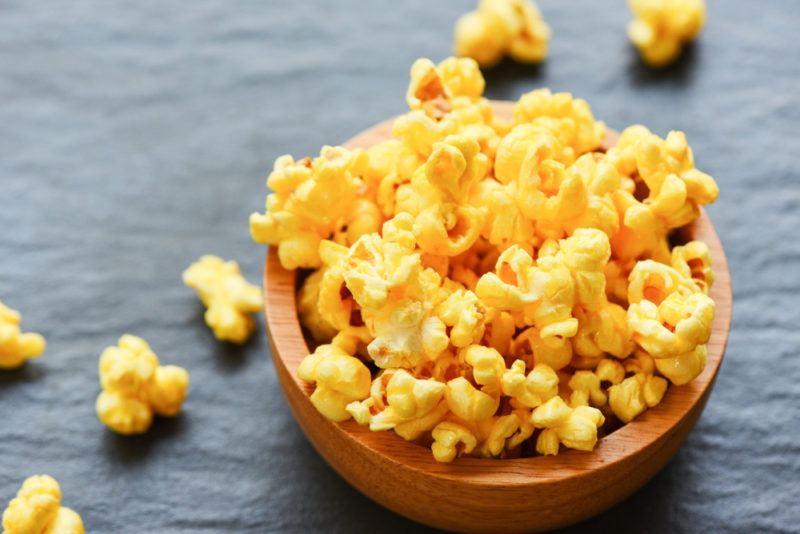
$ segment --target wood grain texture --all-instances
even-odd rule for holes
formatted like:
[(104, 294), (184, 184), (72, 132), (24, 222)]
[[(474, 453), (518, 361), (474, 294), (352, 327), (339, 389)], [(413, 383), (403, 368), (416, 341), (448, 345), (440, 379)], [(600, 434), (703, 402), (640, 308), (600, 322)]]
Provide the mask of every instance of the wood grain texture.
[[(731, 320), (732, 298), (729, 269), (722, 245), (704, 210), (698, 220), (684, 230), (685, 236), (705, 241), (710, 249), (716, 279), (710, 293), (717, 306), (712, 335), (708, 345), (708, 363), (700, 376), (685, 386), (671, 386), (660, 404), (599, 441), (593, 452), (566, 451), (556, 456), (500, 460), (461, 457), (449, 465), (436, 462), (427, 448), (407, 442), (391, 432), (374, 433), (352, 421), (338, 424), (328, 421), (315, 410), (308, 397), (314, 388), (296, 378), (296, 368), (309, 351), (296, 314), (295, 273), (281, 268), (276, 254), (268, 253), (264, 277), (265, 314), (274, 365), (293, 414), (317, 450), (340, 475), (369, 497), (400, 514), (429, 525), (450, 530), (482, 532), (498, 531), (519, 532), (550, 529), (577, 522), (607, 509), (638, 489), (663, 467), (682, 444), (700, 416), (710, 393), (724, 354)], [(347, 147), (367, 147), (391, 136), (391, 118), (349, 140)], [(495, 102), (497, 114), (509, 115), (511, 103)], [(604, 144), (611, 146), (617, 137), (611, 133)]]

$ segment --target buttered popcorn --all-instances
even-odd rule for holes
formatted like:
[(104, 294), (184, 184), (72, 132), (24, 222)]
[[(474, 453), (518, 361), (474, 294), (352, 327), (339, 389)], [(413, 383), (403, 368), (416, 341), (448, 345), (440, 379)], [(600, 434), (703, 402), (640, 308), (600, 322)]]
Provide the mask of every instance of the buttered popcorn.
[(0, 369), (14, 369), (23, 365), (27, 360), (39, 357), (44, 352), (46, 345), (44, 337), (37, 333), (22, 332), (20, 328), (21, 318), (20, 313), (6, 306), (0, 301)]
[(136, 336), (125, 335), (120, 338), (118, 345), (106, 348), (99, 360), (99, 373), (102, 390), (96, 401), (96, 410), (100, 421), (119, 434), (139, 434), (148, 431), (155, 414), (168, 417), (174, 417), (179, 413), (188, 390), (189, 376), (185, 369), (172, 365), (162, 366), (146, 341)]
[(262, 298), (260, 288), (247, 282), (242, 275), (238, 264), (234, 261), (226, 262), (219, 257), (208, 255), (201, 258), (184, 271), (183, 278), (185, 285), (195, 289), (206, 307), (205, 320), (218, 340), (242, 344), (248, 340), (255, 328), (255, 320), (249, 315), (262, 310)]
[(61, 505), (61, 490), (56, 480), (47, 475), (36, 475), (26, 479), (14, 499), (10, 501), (2, 517), (3, 534), (83, 534), (85, 530), (81, 517), (73, 510)]
[(540, 63), (547, 55), (551, 31), (534, 2), (530, 0), (480, 0), (477, 9), (462, 16), (457, 22), (455, 28), (454, 49), (457, 56), (474, 58), (482, 67), (489, 67), (498, 62), (505, 54), (517, 61), (527, 63)]
[[(298, 315), (317, 348), (300, 363), (298, 378), (315, 386), (310, 401), (328, 419), (339, 422), (351, 419), (375, 432), (392, 430), (401, 438), (430, 446), (435, 460), (449, 462), (460, 456), (496, 458), (557, 454), (564, 449), (591, 451), (606, 433), (660, 404), (671, 383), (679, 387), (704, 370), (715, 309), (709, 291), (714, 279), (708, 247), (699, 240), (671, 247), (670, 234), (698, 217), (702, 205), (715, 201), (719, 191), (713, 178), (697, 169), (685, 135), (673, 131), (663, 139), (639, 125), (624, 130), (616, 147), (604, 151), (605, 125), (595, 119), (586, 101), (541, 89), (522, 96), (508, 121), (497, 117), (483, 95), (484, 80), (473, 58), (448, 58), (437, 65), (424, 58), (414, 63), (406, 97), (410, 110), (395, 120), (393, 138), (362, 151), (326, 146), (318, 159), (279, 157), (269, 181), (274, 191), (267, 200), (267, 212), (250, 219), (255, 239), (274, 245), (283, 268), (312, 268), (299, 289)], [(517, 2), (481, 2), (481, 7), (511, 15)]]
[(690, 42), (698, 35), (704, 24), (705, 18), (705, 0), (629, 0), (629, 5), (635, 17), (628, 27), (628, 35), (633, 44), (637, 47), (644, 61), (655, 67), (661, 67), (670, 63), (678, 57), (684, 44)]

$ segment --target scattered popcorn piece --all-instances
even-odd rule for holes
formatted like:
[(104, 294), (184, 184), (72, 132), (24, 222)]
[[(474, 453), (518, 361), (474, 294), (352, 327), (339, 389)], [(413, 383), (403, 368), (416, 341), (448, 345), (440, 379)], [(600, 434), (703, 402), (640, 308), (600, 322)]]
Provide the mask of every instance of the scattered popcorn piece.
[(482, 67), (488, 67), (497, 63), (506, 53), (517, 61), (527, 63), (539, 63), (546, 57), (551, 32), (535, 3), (530, 0), (481, 0), (477, 9), (462, 16), (456, 23), (454, 49), (457, 56), (473, 57)]
[(639, 50), (644, 61), (654, 67), (663, 67), (678, 57), (684, 44), (691, 41), (698, 35), (704, 24), (705, 18), (705, 0), (629, 0), (629, 5), (635, 17), (628, 27), (628, 37)]
[(609, 403), (615, 415), (626, 424), (642, 413), (648, 408), (652, 408), (661, 402), (668, 385), (667, 381), (662, 378), (648, 374), (638, 373), (609, 388)]
[(83, 523), (79, 515), (69, 508), (61, 506), (61, 490), (56, 480), (47, 475), (35, 475), (25, 480), (15, 498), (11, 500), (2, 517), (3, 533), (11, 534), (81, 534), (85, 532)]
[(261, 290), (258, 286), (248, 283), (242, 275), (238, 264), (234, 261), (225, 261), (215, 256), (205, 255), (183, 272), (183, 280), (185, 285), (196, 290), (206, 309), (205, 320), (217, 339), (242, 344), (248, 340), (255, 328), (255, 320), (248, 314), (257, 313), (263, 308)]
[(20, 329), (21, 316), (19, 312), (7, 307), (0, 301), (0, 369), (12, 369), (22, 366), (27, 360), (39, 357), (44, 352), (46, 345), (44, 337), (36, 333), (23, 333)]
[(597, 430), (604, 422), (604, 418), (601, 412), (595, 408), (584, 406), (572, 408), (565, 403), (561, 397), (556, 396), (534, 410), (531, 417), (531, 421), (534, 427), (544, 429), (537, 438), (536, 451), (544, 455), (553, 455), (558, 454), (559, 443), (569, 448), (586, 451), (592, 451), (597, 441)]
[[(714, 279), (708, 246), (696, 241), (673, 247), (674, 231), (699, 217), (702, 206), (716, 200), (719, 190), (712, 177), (698, 170), (684, 133), (672, 132), (662, 139), (641, 125), (624, 129), (615, 147), (606, 150), (606, 128), (583, 99), (543, 89), (524, 94), (514, 106), (512, 119), (496, 117), (484, 94), (485, 82), (475, 58), (449, 58), (437, 64), (423, 57), (412, 65), (406, 97), (409, 111), (393, 121), (392, 138), (364, 150), (324, 147), (316, 160), (279, 158), (270, 177), (266, 215), (253, 215), (253, 236), (274, 246), (284, 267), (311, 269), (298, 291), (298, 316), (308, 335), (320, 345), (302, 361), (296, 375), (315, 386), (310, 400), (325, 417), (338, 422), (352, 418), (373, 431), (392, 430), (404, 439), (430, 445), (436, 460), (448, 462), (461, 455), (496, 458), (531, 455), (534, 444), (538, 454), (557, 454), (561, 446), (591, 451), (601, 436), (660, 402), (669, 384), (685, 384), (704, 370), (715, 310), (709, 291)], [(480, 62), (492, 62), (505, 53), (528, 54), (510, 43), (515, 35), (528, 39), (531, 13), (523, 0), (485, 0), (458, 24), (465, 45), (486, 44), (474, 51)], [(163, 409), (176, 405), (165, 397)]]
[(137, 434), (146, 432), (151, 425), (154, 413), (163, 416), (173, 417), (179, 413), (189, 387), (189, 376), (185, 369), (175, 366), (161, 366), (158, 358), (144, 339), (129, 335), (125, 335), (120, 338), (118, 346), (108, 347), (100, 357), (99, 367), (100, 383), (103, 390), (96, 400), (96, 409), (99, 419), (110, 428), (119, 434)]

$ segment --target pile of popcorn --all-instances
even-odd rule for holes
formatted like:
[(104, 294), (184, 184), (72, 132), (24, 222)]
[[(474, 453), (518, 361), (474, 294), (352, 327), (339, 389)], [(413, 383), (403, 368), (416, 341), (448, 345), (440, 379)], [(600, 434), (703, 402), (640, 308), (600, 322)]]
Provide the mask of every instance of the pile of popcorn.
[(719, 190), (713, 178), (695, 168), (692, 152), (683, 133), (672, 131), (664, 140), (640, 125), (626, 128), (613, 148), (602, 150), (607, 128), (595, 119), (586, 101), (540, 89), (524, 95), (514, 106), (512, 120), (498, 118), (483, 93), (485, 82), (475, 60), (450, 58), (437, 65), (423, 58), (413, 64), (407, 96), (410, 111), (394, 121), (393, 138), (364, 150), (325, 146), (317, 158), (279, 157), (268, 179), (267, 213), (251, 215), (251, 233), (256, 241), (274, 246), (283, 268), (310, 270), (298, 294), (298, 314), (316, 348), (299, 366), (298, 377), (316, 386), (310, 400), (322, 415), (335, 422), (352, 418), (374, 431), (393, 430), (402, 438), (429, 444), (436, 459), (447, 463), (459, 455), (514, 457), (528, 453), (557, 454), (561, 447), (592, 451), (600, 435), (622, 422), (628, 422), (661, 401), (669, 384), (684, 385), (704, 369), (715, 306), (707, 292), (713, 281), (708, 248), (699, 240), (671, 248), (670, 232), (698, 218), (700, 206), (715, 201)]

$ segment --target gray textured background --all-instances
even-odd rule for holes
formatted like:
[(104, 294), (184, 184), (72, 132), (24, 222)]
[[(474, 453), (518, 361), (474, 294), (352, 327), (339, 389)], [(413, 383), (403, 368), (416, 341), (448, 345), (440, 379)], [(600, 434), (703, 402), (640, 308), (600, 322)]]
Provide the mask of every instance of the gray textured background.
[[(80, 511), (91, 533), (409, 530), (415, 526), (363, 498), (327, 467), (295, 425), (276, 381), (262, 327), (248, 346), (238, 349), (216, 343), (203, 323), (200, 303), (179, 281), (182, 269), (204, 252), (238, 259), (252, 281), (260, 277), (264, 250), (249, 242), (247, 214), (263, 207), (265, 176), (275, 156), (315, 154), (322, 143), (335, 144), (379, 120), (402, 111), (408, 67), (419, 55), (440, 59), (449, 54), (452, 23), (474, 2), (284, 2), (205, 0), (58, 1), (4, 0), (0, 3), (0, 299), (24, 312), (24, 326), (48, 336), (47, 355), (19, 371), (0, 373), (0, 502), (11, 498), (25, 476), (44, 471), (60, 480), (67, 504)], [(540, 1), (554, 34), (549, 61), (539, 69), (506, 64), (486, 73), (489, 97), (512, 98), (539, 86), (571, 91), (590, 100), (596, 115), (616, 129), (640, 121), (663, 135), (671, 128), (686, 130), (701, 168), (717, 178), (723, 194), (710, 212), (729, 253), (735, 292), (735, 314), (728, 353), (706, 412), (683, 448), (662, 473), (631, 499), (581, 527), (662, 531), (797, 531), (800, 520), (800, 363), (798, 352), (800, 245), (799, 127), (800, 123), (800, 3), (794, 1), (711, 0), (707, 28), (686, 57), (667, 71), (655, 73), (641, 67), (623, 34), (629, 15), (623, 1)], [(94, 416), (98, 353), (125, 331), (147, 338), (165, 362), (183, 365), (191, 371), (192, 387), (180, 418), (158, 421), (147, 436), (123, 439), (107, 431)]]

